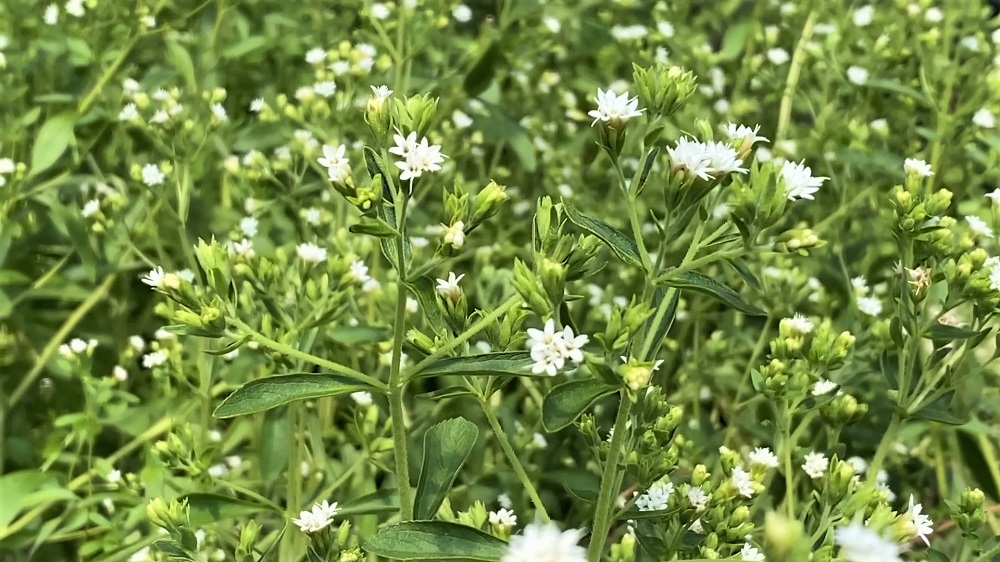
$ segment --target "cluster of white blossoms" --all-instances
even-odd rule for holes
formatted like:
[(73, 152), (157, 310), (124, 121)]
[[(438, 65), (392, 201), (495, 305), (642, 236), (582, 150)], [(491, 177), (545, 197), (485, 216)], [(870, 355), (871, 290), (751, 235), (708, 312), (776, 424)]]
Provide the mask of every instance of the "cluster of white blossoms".
[(327, 145), (322, 145), (322, 150), (323, 156), (317, 159), (320, 165), (327, 169), (328, 177), (331, 182), (338, 183), (345, 181), (351, 174), (351, 168), (348, 160), (345, 155), (346, 151), (346, 146), (342, 144), (337, 146)]
[(441, 152), (441, 145), (430, 145), (426, 136), (418, 142), (416, 132), (411, 132), (406, 138), (399, 134), (394, 135), (395, 146), (389, 148), (389, 152), (400, 157), (401, 161), (394, 163), (401, 170), (400, 179), (404, 181), (411, 181), (426, 172), (433, 172), (441, 169), (441, 164), (445, 157)]
[(835, 532), (835, 543), (840, 546), (840, 558), (847, 562), (901, 562), (902, 546), (883, 536), (859, 522), (855, 521), (844, 527), (838, 528)]
[(740, 559), (747, 562), (765, 562), (765, 555), (747, 541), (740, 551)]
[(79, 338), (74, 338), (69, 342), (60, 345), (58, 350), (61, 355), (66, 358), (71, 358), (88, 353), (92, 352), (98, 343), (97, 340), (91, 339), (86, 341)]
[(628, 92), (624, 92), (620, 95), (615, 94), (610, 88), (606, 91), (599, 88), (596, 99), (598, 105), (597, 109), (588, 111), (588, 115), (594, 119), (592, 126), (599, 121), (609, 123), (619, 123), (626, 122), (631, 118), (640, 116), (642, 112), (638, 107), (638, 97), (629, 98)]
[(544, 373), (550, 376), (554, 375), (565, 366), (567, 360), (577, 364), (583, 361), (582, 347), (589, 341), (588, 335), (575, 335), (571, 327), (567, 326), (562, 330), (556, 331), (554, 320), (550, 318), (546, 322), (543, 330), (531, 328), (527, 329), (528, 339), (527, 345), (531, 353), (531, 357), (534, 362), (532, 372), (536, 374)]
[(692, 175), (704, 181), (710, 181), (722, 175), (733, 173), (745, 174), (748, 170), (742, 166), (743, 161), (739, 154), (733, 147), (726, 143), (714, 141), (705, 143), (686, 137), (681, 137), (676, 143), (674, 147), (667, 147), (667, 151), (670, 157), (672, 170)]
[(867, 281), (862, 275), (851, 279), (852, 286), (856, 299), (856, 305), (859, 311), (869, 316), (878, 317), (882, 314), (883, 308), (882, 301), (874, 294), (881, 286), (875, 286), (876, 291), (870, 291)]
[(636, 498), (635, 503), (636, 508), (642, 511), (656, 511), (667, 510), (669, 503), (669, 498), (674, 490), (674, 486), (670, 481), (655, 483), (644, 493)]
[(517, 517), (512, 509), (502, 508), (498, 511), (492, 511), (488, 513), (489, 521), (492, 525), (510, 527), (517, 526)]
[(829, 465), (829, 460), (824, 454), (814, 451), (805, 455), (804, 462), (802, 468), (811, 479), (818, 479), (824, 476)]
[(315, 503), (310, 510), (300, 512), (299, 518), (292, 520), (294, 524), (298, 526), (301, 531), (308, 533), (313, 533), (322, 530), (330, 524), (339, 510), (337, 501), (332, 504), (325, 500), (321, 503)]
[(526, 526), (522, 533), (511, 537), (506, 551), (501, 558), (501, 562), (522, 562), (533, 560), (551, 562), (586, 562), (587, 558), (586, 550), (578, 544), (584, 533), (582, 530), (576, 529), (561, 531), (556, 523), (552, 522), (547, 523), (535, 522)]
[(813, 176), (811, 168), (804, 165), (804, 162), (796, 163), (789, 161), (785, 161), (780, 171), (781, 177), (784, 183), (786, 195), (789, 201), (794, 201), (800, 199), (814, 199), (814, 195), (819, 189), (828, 177)]
[(760, 466), (766, 468), (776, 468), (779, 464), (776, 456), (768, 447), (757, 447), (748, 455), (751, 465)]

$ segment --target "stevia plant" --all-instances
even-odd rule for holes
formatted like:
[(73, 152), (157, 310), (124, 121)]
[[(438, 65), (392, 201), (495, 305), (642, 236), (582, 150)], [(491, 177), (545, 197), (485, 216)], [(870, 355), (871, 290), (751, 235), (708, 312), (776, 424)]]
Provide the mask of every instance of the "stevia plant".
[(852, 6), (815, 2), (531, 3), (345, 2), (323, 7), (272, 2), (124, 4), (74, 1), (42, 7), (26, 1), (0, 5), (0, 321), (0, 547), (12, 560), (561, 560), (989, 561), (998, 556), (995, 337), (1000, 271), (992, 241), (1000, 195), (995, 190), (995, 24), (964, 2), (905, 2)]

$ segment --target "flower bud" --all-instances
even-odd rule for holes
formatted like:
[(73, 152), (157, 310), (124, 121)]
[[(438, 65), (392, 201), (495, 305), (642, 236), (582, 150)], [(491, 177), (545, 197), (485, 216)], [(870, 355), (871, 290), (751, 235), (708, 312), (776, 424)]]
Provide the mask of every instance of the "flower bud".
[(500, 208), (509, 198), (505, 190), (505, 186), (500, 185), (491, 180), (489, 184), (480, 191), (475, 197), (473, 204), (473, 214), (470, 228), (473, 228), (497, 214)]
[(777, 562), (789, 562), (807, 560), (810, 547), (809, 541), (804, 536), (804, 530), (802, 522), (777, 513), (773, 511), (766, 513), (764, 527), (764, 552), (767, 560)]
[(680, 109), (696, 89), (696, 78), (693, 73), (676, 66), (668, 67), (660, 62), (646, 68), (633, 64), (633, 79), (636, 85), (641, 106), (647, 109), (652, 117), (668, 117)]

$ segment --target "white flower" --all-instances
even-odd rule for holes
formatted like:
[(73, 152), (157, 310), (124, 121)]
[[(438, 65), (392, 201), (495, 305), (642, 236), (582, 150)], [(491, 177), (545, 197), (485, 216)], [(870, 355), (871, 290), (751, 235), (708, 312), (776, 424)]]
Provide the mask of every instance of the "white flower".
[(705, 145), (707, 158), (713, 175), (720, 173), (726, 174), (731, 173), (747, 173), (747, 168), (741, 167), (742, 161), (737, 151), (727, 144), (720, 142), (710, 142)]
[(250, 111), (254, 113), (258, 113), (262, 111), (265, 105), (265, 102), (263, 98), (255, 98), (251, 103), (249, 107)]
[(743, 561), (762, 562), (765, 560), (764, 554), (754, 547), (748, 542), (746, 542), (740, 552), (740, 556)]
[(501, 562), (524, 562), (528, 561), (543, 562), (587, 562), (587, 550), (577, 544), (583, 535), (583, 531), (576, 529), (561, 531), (555, 522), (543, 523), (537, 521), (526, 526), (522, 534), (511, 536), (506, 552), (501, 558)]
[(667, 149), (671, 162), (671, 166), (674, 171), (682, 170), (703, 180), (711, 180), (713, 171), (709, 155), (704, 144), (687, 137), (681, 137), (676, 143), (675, 147)]
[(857, 299), (857, 307), (860, 312), (869, 316), (876, 317), (880, 316), (883, 310), (882, 302), (876, 297), (870, 296)]
[(389, 17), (390, 13), (389, 9), (386, 4), (380, 3), (375, 3), (370, 5), (369, 10), (372, 17), (379, 20), (383, 20)]
[(299, 258), (305, 262), (314, 264), (324, 261), (327, 257), (327, 250), (313, 243), (310, 242), (297, 245), (296, 251)]
[(693, 507), (700, 510), (706, 507), (708, 500), (708, 496), (700, 487), (689, 487), (686, 494), (689, 501)]
[(859, 8), (853, 13), (853, 21), (856, 26), (863, 27), (870, 25), (872, 22), (874, 14), (874, 7), (871, 5), (867, 5)]
[(347, 276), (352, 280), (358, 283), (365, 283), (370, 279), (369, 270), (366, 264), (360, 260), (356, 260), (351, 263)]
[(411, 314), (416, 313), (419, 309), (419, 304), (417, 300), (411, 297), (406, 298), (405, 308), (406, 312)]
[(112, 374), (113, 378), (119, 382), (126, 382), (129, 376), (127, 371), (123, 366), (117, 365), (112, 369)]
[(813, 195), (818, 191), (824, 181), (830, 178), (825, 177), (813, 177), (811, 168), (804, 165), (804, 162), (796, 163), (789, 161), (783, 163), (780, 173), (783, 179), (787, 197), (790, 201), (794, 201), (798, 199), (814, 199)]
[(767, 57), (773, 65), (782, 65), (788, 62), (790, 57), (788, 53), (785, 49), (779, 48), (772, 48), (767, 51)]
[(137, 335), (129, 336), (129, 345), (137, 352), (142, 352), (145, 348), (145, 342), (142, 337)]
[(939, 8), (933, 7), (929, 7), (925, 13), (925, 20), (930, 23), (940, 23), (943, 19), (943, 12)]
[(100, 202), (96, 199), (91, 199), (85, 203), (81, 211), (81, 215), (86, 218), (90, 217), (100, 211)]
[(159, 288), (163, 287), (166, 276), (162, 267), (158, 266), (150, 270), (147, 274), (140, 278), (143, 283), (155, 288)]
[[(372, 85), (370, 87), (373, 93), (373, 97), (377, 100), (385, 101), (394, 91), (390, 89), (385, 85), (376, 86)], [(415, 138), (415, 133), (413, 133), (413, 134)]]
[(132, 103), (127, 103), (120, 112), (118, 117), (120, 121), (131, 121), (138, 118), (138, 112), (136, 104)]
[(837, 384), (826, 379), (821, 379), (815, 383), (811, 392), (813, 396), (819, 396), (827, 394), (833, 390), (837, 388)]
[(441, 152), (441, 145), (430, 145), (428, 140), (425, 136), (418, 144), (416, 141), (416, 134), (412, 133), (404, 139), (401, 135), (393, 135), (397, 145), (388, 151), (398, 155), (404, 159), (394, 164), (401, 170), (400, 178), (403, 182), (409, 180), (412, 182), (413, 178), (419, 177), (425, 172), (439, 171), (445, 157)]
[(443, 236), (443, 244), (452, 246), (455, 249), (461, 249), (464, 244), (465, 235), (464, 230), (464, 222), (460, 220), (445, 228)]
[(155, 16), (151, 15), (147, 15), (140, 18), (141, 23), (146, 27), (150, 29), (155, 28), (157, 23)]
[(547, 440), (543, 434), (535, 432), (533, 436), (533, 443), (537, 448), (542, 449), (547, 448), (548, 444)]
[(154, 352), (144, 355), (142, 359), (143, 367), (149, 369), (162, 365), (168, 360), (168, 356), (162, 351), (154, 351)]
[(674, 28), (672, 24), (666, 21), (660, 21), (656, 24), (658, 32), (664, 37), (667, 38), (671, 38), (674, 36), (675, 32)]
[[(569, 360), (575, 363), (579, 363), (583, 361), (582, 346), (586, 345), (589, 341), (589, 337), (584, 334), (575, 335), (571, 327), (567, 326), (563, 328), (561, 344), (564, 357)], [(657, 362), (653, 369), (654, 371), (658, 367), (662, 360)]]
[(913, 531), (916, 538), (920, 538), (925, 544), (929, 546), (929, 541), (927, 537), (933, 532), (933, 523), (927, 514), (922, 513), (922, 504), (914, 502), (912, 494), (909, 499), (909, 506), (906, 514), (910, 519), (913, 526)]
[(165, 175), (161, 170), (158, 165), (150, 163), (143, 166), (141, 173), (142, 181), (148, 186), (154, 186), (163, 184), (165, 179)]
[(350, 397), (360, 406), (365, 407), (369, 406), (373, 404), (373, 398), (370, 392), (362, 391), (358, 391), (350, 394)]
[(342, 144), (338, 146), (323, 145), (322, 150), (323, 156), (317, 159), (318, 163), (326, 168), (330, 181), (337, 183), (344, 181), (351, 174), (351, 168), (349, 162), (345, 156), (347, 146)]
[(988, 226), (984, 220), (977, 216), (972, 215), (964, 217), (967, 223), (968, 223), (971, 230), (977, 235), (989, 238), (993, 238), (993, 232), (990, 226)]
[(316, 94), (322, 96), (320, 97), (328, 98), (332, 96), (336, 93), (337, 87), (336, 83), (331, 80), (329, 81), (324, 81), (318, 82), (313, 85), (313, 89)]
[(660, 511), (668, 509), (669, 505), (669, 498), (675, 488), (671, 482), (663, 482), (652, 485), (644, 494), (638, 496), (635, 502), (635, 506), (641, 511)]
[(327, 56), (326, 50), (319, 48), (314, 48), (306, 52), (305, 58), (306, 62), (314, 65), (319, 64), (325, 61)]
[(981, 108), (973, 114), (972, 123), (980, 127), (991, 129), (997, 127), (996, 118), (990, 110), (986, 108)]
[(239, 225), (239, 230), (247, 237), (253, 237), (257, 235), (259, 223), (258, 219), (251, 216), (248, 216), (241, 219)]
[(228, 117), (227, 113), (225, 109), (222, 105), (217, 103), (211, 106), (211, 111), (215, 119), (221, 122), (228, 121)]
[(757, 135), (760, 129), (760, 125), (756, 125), (752, 128), (744, 125), (740, 125), (730, 122), (724, 128), (725, 133), (731, 141), (737, 141), (737, 145), (748, 147), (758, 142), (770, 142), (767, 138)]
[(511, 527), (515, 526), (517, 523), (517, 518), (515, 514), (511, 509), (502, 508), (498, 511), (493, 511), (489, 512), (489, 520), (492, 525)]
[(801, 468), (813, 479), (817, 479), (822, 477), (827, 469), (829, 464), (828, 458), (824, 454), (813, 451), (809, 453), (805, 456), (805, 461)]
[(856, 520), (847, 526), (836, 529), (835, 534), (835, 543), (840, 546), (840, 557), (846, 562), (902, 562), (900, 556), (902, 548), (897, 544), (866, 527)]
[(58, 23), (59, 17), (59, 7), (55, 4), (50, 4), (46, 9), (43, 16), (43, 21), (48, 25), (54, 25)]
[(705, 534), (704, 528), (700, 518), (692, 523), (689, 528), (692, 532), (699, 534)]
[(592, 126), (599, 121), (605, 122), (618, 123), (627, 122), (630, 118), (640, 116), (642, 110), (638, 110), (638, 98), (636, 97), (629, 99), (627, 91), (618, 96), (610, 88), (606, 91), (599, 88), (596, 99), (598, 106), (596, 110), (592, 110), (588, 112), (589, 116), (594, 118)]
[(452, 10), (452, 16), (455, 20), (459, 22), (464, 23), (471, 21), (473, 14), (471, 8), (464, 4), (460, 4)]
[(0, 175), (4, 175), (11, 174), (16, 171), (16, 164), (12, 159), (8, 158), (0, 158)]
[(869, 71), (865, 68), (854, 65), (847, 68), (847, 76), (849, 81), (857, 85), (863, 84), (868, 81)]
[(301, 531), (308, 533), (318, 532), (329, 525), (339, 510), (337, 501), (330, 505), (325, 499), (322, 503), (315, 503), (312, 507), (310, 511), (302, 511), (297, 519), (293, 519), (293, 523), (297, 525)]
[(611, 33), (613, 37), (619, 41), (637, 40), (645, 37), (648, 33), (648, 29), (642, 25), (637, 24), (625, 26), (618, 25), (611, 27)]
[(810, 333), (813, 329), (814, 326), (811, 320), (799, 313), (795, 313), (791, 318), (782, 319), (780, 323), (786, 326), (790, 329), (802, 335)]
[(230, 253), (243, 256), (247, 258), (251, 258), (254, 257), (255, 253), (252, 242), (246, 238), (244, 238), (239, 241), (230, 243), (228, 249)]
[(501, 508), (511, 510), (513, 505), (512, 501), (508, 493), (502, 493), (497, 497), (497, 501)]
[(739, 494), (747, 498), (752, 498), (754, 491), (754, 484), (750, 474), (742, 468), (738, 466), (734, 468), (730, 477), (730, 481)]
[(436, 289), (441, 296), (451, 300), (458, 300), (462, 295), (462, 290), (459, 285), (460, 281), (464, 278), (464, 274), (456, 276), (453, 272), (449, 272), (447, 279), (436, 279), (437, 283)]
[(751, 465), (762, 466), (766, 468), (774, 468), (778, 466), (778, 459), (770, 449), (766, 447), (759, 447), (754, 449), (749, 455), (749, 461)]

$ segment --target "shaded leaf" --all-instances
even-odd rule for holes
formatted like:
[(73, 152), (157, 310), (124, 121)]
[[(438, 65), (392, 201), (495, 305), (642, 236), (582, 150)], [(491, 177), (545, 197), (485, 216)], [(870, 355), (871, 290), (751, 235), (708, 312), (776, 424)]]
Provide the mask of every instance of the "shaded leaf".
[(948, 325), (938, 322), (931, 326), (925, 336), (936, 341), (949, 341), (967, 339), (973, 338), (981, 335), (981, 331), (972, 330), (955, 326)]
[(598, 379), (580, 379), (571, 381), (558, 385), (551, 389), (544, 399), (543, 404), (542, 421), (546, 430), (550, 432), (557, 431), (571, 424), (601, 397), (611, 394), (619, 390), (618, 386), (610, 385)]
[(477, 529), (456, 523), (440, 521), (412, 521), (387, 525), (380, 528), (362, 547), (366, 552), (394, 560), (472, 560), (486, 562), (497, 562), (506, 551), (507, 543)]
[(765, 312), (757, 307), (745, 302), (736, 291), (721, 283), (700, 273), (692, 271), (688, 271), (673, 275), (668, 271), (661, 280), (663, 284), (681, 289), (697, 292), (711, 296), (736, 309), (748, 315), (765, 316)]
[(226, 418), (255, 413), (300, 400), (334, 396), (359, 391), (379, 391), (375, 387), (344, 375), (332, 374), (314, 374), (299, 373), (295, 374), (279, 375), (264, 378), (249, 382), (235, 391), (221, 403), (214, 413), (216, 418)]
[(260, 432), (260, 440), (258, 452), (258, 463), (261, 477), (266, 486), (270, 487), (282, 474), (287, 468), (290, 461), (292, 443), (290, 439), (291, 428), (287, 407), (270, 409), (265, 413)]
[(276, 506), (212, 493), (192, 493), (180, 498), (187, 501), (190, 511), (190, 518), (193, 526), (199, 527), (228, 518), (247, 517), (265, 511), (281, 512)]
[(531, 368), (534, 363), (529, 352), (501, 352), (459, 357), (447, 357), (435, 361), (416, 374), (412, 378), (420, 378), (438, 375), (492, 375), (503, 374), (519, 376), (524, 375), (532, 375)]
[(414, 498), (414, 516), (418, 519), (428, 519), (433, 518), (446, 496), (463, 464), (471, 453), (478, 436), (478, 429), (475, 424), (461, 417), (457, 417), (439, 423), (430, 428), (424, 435), (423, 460)]
[(31, 175), (36, 175), (50, 168), (75, 141), (74, 128), (77, 116), (75, 112), (70, 111), (61, 113), (49, 118), (42, 126), (32, 148), (31, 159)]
[(628, 236), (600, 220), (585, 214), (577, 210), (570, 204), (563, 200), (562, 204), (569, 220), (582, 229), (595, 236), (603, 242), (623, 262), (643, 270), (642, 260), (639, 255), (636, 242)]
[(343, 326), (330, 330), (327, 334), (332, 340), (345, 345), (355, 345), (361, 343), (373, 343), (385, 341), (388, 339), (391, 333), (386, 327), (380, 327), (359, 325), (357, 326)]
[(338, 510), (338, 517), (342, 517), (373, 514), (392, 513), (399, 510), (398, 499), (398, 492), (396, 488), (384, 488), (375, 492), (341, 503)]

